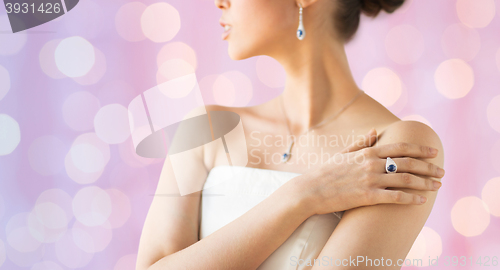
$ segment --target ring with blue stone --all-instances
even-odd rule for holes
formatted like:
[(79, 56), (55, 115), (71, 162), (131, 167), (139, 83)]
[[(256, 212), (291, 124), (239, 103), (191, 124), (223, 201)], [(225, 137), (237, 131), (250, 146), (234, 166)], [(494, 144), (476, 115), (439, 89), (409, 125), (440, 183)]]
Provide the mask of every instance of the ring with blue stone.
[(386, 172), (389, 173), (396, 173), (397, 169), (397, 166), (395, 162), (389, 157), (387, 157), (386, 164), (385, 169), (386, 167)]

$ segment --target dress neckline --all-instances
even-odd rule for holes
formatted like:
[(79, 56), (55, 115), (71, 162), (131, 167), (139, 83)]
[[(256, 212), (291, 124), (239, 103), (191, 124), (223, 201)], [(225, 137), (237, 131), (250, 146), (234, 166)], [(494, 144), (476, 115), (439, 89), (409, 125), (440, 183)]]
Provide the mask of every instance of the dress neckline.
[(275, 170), (259, 168), (250, 167), (242, 166), (237, 166), (223, 165), (219, 165), (214, 167), (209, 171), (209, 173), (213, 171), (213, 170), (225, 168), (238, 168), (250, 170), (264, 171), (271, 172), (275, 172), (289, 174), (298, 175), (302, 175), (299, 173), (285, 171)]

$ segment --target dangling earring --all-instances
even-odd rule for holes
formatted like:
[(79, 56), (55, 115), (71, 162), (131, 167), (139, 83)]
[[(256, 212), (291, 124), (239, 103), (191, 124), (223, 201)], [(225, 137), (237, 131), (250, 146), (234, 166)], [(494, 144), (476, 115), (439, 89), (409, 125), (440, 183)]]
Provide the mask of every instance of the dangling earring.
[(303, 23), (303, 9), (301, 4), (299, 2), (299, 25), (297, 31), (297, 37), (299, 40), (303, 40), (305, 37), (306, 32), (305, 31)]

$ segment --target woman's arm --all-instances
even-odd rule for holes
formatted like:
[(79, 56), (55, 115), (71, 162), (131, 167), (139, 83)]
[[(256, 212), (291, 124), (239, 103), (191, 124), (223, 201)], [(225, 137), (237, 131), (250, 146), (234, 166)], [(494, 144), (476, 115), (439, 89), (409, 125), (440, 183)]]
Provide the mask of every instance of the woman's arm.
[[(169, 157), (167, 157), (161, 174), (155, 196), (148, 213), (141, 236), (136, 267), (137, 270), (170, 269), (255, 269), (283, 243), (303, 221), (313, 214), (303, 191), (298, 189), (296, 183), (306, 181), (308, 176), (304, 175), (290, 180), (253, 208), (235, 220), (205, 238), (198, 240), (199, 228), (200, 196), (201, 192), (196, 192), (186, 196), (180, 196), (178, 186)], [(190, 179), (195, 179), (201, 183), (207, 178), (207, 170), (203, 161), (204, 152), (202, 147), (188, 151), (191, 156), (184, 159), (189, 170), (185, 172)], [(375, 142), (375, 134), (373, 133), (361, 143), (345, 149), (346, 152), (358, 150)]]
[[(213, 152), (224, 151), (223, 145), (211, 144), (210, 148), (206, 145), (182, 153), (182, 158), (172, 163), (170, 155), (166, 158), (154, 197), (144, 224), (140, 240), (136, 270), (169, 269), (255, 269), (290, 236), (297, 227), (311, 215), (303, 202), (300, 191), (295, 189), (294, 181), (289, 181), (256, 206), (232, 222), (199, 241), (200, 207), (201, 191), (181, 196), (179, 188), (200, 191), (208, 175), (208, 164), (213, 158), (209, 157)], [(191, 183), (177, 182), (174, 175), (182, 175), (182, 179)], [(181, 142), (194, 138), (179, 138)], [(207, 111), (215, 110), (208, 106)]]
[[(140, 243), (136, 270), (173, 269), (255, 269), (290, 236), (297, 227), (311, 215), (303, 202), (299, 191), (294, 189), (293, 181), (288, 182), (256, 206), (232, 222), (208, 236), (198, 241), (198, 216), (200, 197), (200, 191), (186, 196), (165, 196), (165, 194), (180, 193), (174, 190), (176, 185), (170, 164), (167, 157), (158, 186), (157, 192), (147, 216)], [(193, 176), (206, 178), (205, 169), (193, 167)], [(197, 171), (204, 172), (195, 175)]]
[[(405, 259), (416, 238), (424, 225), (430, 213), (438, 191), (426, 191), (402, 188), (396, 188), (406, 192), (423, 195), (428, 199), (424, 205), (412, 205), (382, 204), (360, 207), (346, 211), (341, 220), (318, 257), (319, 261), (325, 256), (333, 259), (334, 265), (336, 259), (343, 260), (344, 266), (316, 266), (312, 269), (400, 269), (400, 266), (394, 266), (400, 258), (400, 263)], [(432, 129), (422, 123), (411, 121), (400, 121), (387, 128), (383, 133), (377, 144), (382, 145), (393, 143), (404, 142), (430, 146), (439, 150), (438, 155), (433, 158), (421, 159), (434, 164), (442, 168), (444, 161), (443, 149), (440, 139)], [(366, 258), (383, 260), (392, 259), (392, 266), (374, 266), (366, 265)], [(360, 260), (364, 258), (364, 262), (357, 263), (358, 255)], [(426, 177), (426, 178), (440, 180), (439, 178)], [(433, 171), (437, 168), (431, 166)], [(354, 258), (355, 265), (351, 263)]]

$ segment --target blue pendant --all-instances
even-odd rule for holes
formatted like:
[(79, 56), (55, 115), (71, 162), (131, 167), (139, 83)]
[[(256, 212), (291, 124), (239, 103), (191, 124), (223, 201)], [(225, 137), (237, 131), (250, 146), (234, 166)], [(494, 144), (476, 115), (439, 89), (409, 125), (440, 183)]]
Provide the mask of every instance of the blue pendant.
[(303, 31), (299, 29), (297, 31), (297, 38), (300, 40), (304, 39), (303, 38)]
[(294, 140), (292, 139), (288, 148), (288, 149), (282, 156), (281, 162), (284, 163), (285, 163), (289, 160), (291, 156), (291, 152), (293, 144), (294, 144)]
[(299, 26), (297, 30), (297, 37), (299, 40), (303, 40), (305, 37), (306, 32), (305, 31), (302, 21), (300, 21), (299, 24)]
[(290, 157), (290, 154), (288, 153), (284, 153), (282, 156), (282, 160), (281, 158), (282, 163), (284, 163), (288, 161)]

